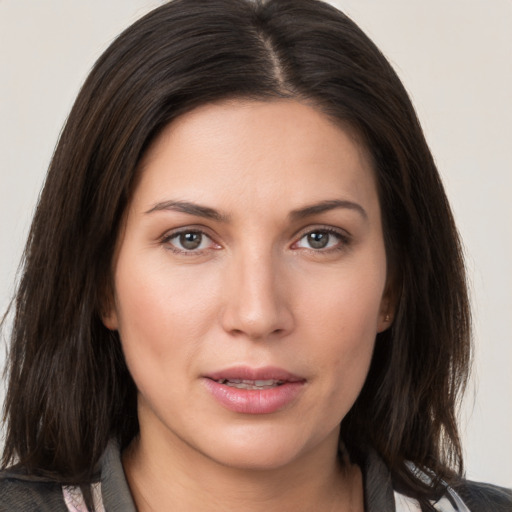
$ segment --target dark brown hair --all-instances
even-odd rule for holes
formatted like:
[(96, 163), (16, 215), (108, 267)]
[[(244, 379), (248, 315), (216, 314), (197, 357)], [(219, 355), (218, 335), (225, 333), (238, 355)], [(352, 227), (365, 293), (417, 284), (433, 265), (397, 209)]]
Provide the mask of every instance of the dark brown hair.
[(200, 105), (229, 98), (259, 99), (293, 98), (310, 102), (330, 117), (355, 129), (372, 157), (379, 189), (387, 252), (398, 304), (392, 328), (378, 336), (370, 372), (359, 398), (342, 423), (342, 437), (353, 454), (370, 446), (386, 460), (396, 481), (424, 496), (432, 490), (414, 474), (405, 461), (433, 470), (437, 476), (451, 482), (463, 468), (455, 414), (459, 396), (468, 375), (470, 322), (465, 276), (458, 236), (440, 179), (409, 98), (394, 70), (376, 47), (351, 20), (331, 6), (315, 0), (175, 0), (149, 13), (119, 36), (97, 62), (83, 86), (56, 148), (30, 231), (15, 303), (9, 362), (9, 384), (5, 406), (7, 426), (3, 465), (17, 460), (30, 471), (44, 473), (70, 483), (86, 483), (109, 438), (117, 438), (124, 448), (138, 432), (135, 387), (126, 367), (117, 334), (106, 330), (101, 321), (101, 309), (110, 286), (112, 257), (122, 217), (130, 199), (140, 159), (155, 136), (176, 117)]

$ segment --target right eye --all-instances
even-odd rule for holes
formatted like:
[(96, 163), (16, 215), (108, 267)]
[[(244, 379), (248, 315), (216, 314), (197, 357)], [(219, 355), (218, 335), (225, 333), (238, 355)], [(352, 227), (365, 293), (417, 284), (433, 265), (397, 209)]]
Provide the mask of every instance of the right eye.
[(171, 250), (180, 253), (196, 253), (206, 249), (219, 247), (212, 241), (213, 240), (202, 231), (194, 230), (184, 230), (182, 231), (173, 233), (164, 238), (163, 242), (168, 245), (170, 245)]

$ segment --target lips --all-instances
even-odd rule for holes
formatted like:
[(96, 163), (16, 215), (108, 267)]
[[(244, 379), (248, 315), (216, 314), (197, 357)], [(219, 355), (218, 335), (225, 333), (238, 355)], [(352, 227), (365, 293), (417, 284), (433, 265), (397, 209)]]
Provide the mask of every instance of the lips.
[(247, 367), (235, 367), (204, 375), (204, 383), (214, 398), (219, 404), (232, 411), (244, 414), (268, 414), (276, 412), (294, 402), (303, 389), (306, 379), (290, 373), (282, 369), (274, 367), (268, 367), (256, 369)]
[(221, 379), (216, 382), (239, 389), (248, 389), (257, 390), (270, 389), (274, 387), (282, 385), (286, 381), (271, 379), (264, 380), (232, 379)]

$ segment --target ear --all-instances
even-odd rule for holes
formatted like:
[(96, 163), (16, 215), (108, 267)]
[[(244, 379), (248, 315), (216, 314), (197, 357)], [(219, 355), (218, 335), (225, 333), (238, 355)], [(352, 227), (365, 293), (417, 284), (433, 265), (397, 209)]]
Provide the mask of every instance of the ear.
[(111, 286), (105, 286), (102, 295), (100, 299), (100, 315), (102, 322), (106, 328), (112, 331), (118, 330), (119, 325), (117, 312), (115, 304), (115, 298)]
[(110, 307), (109, 311), (103, 312), (101, 313), (101, 317), (102, 321), (106, 328), (112, 331), (114, 331), (118, 329), (118, 322), (117, 313), (114, 307)]
[(388, 278), (381, 302), (380, 307), (377, 328), (377, 332), (380, 333), (388, 329), (392, 325), (397, 308), (398, 298), (397, 288), (396, 284), (392, 278)]

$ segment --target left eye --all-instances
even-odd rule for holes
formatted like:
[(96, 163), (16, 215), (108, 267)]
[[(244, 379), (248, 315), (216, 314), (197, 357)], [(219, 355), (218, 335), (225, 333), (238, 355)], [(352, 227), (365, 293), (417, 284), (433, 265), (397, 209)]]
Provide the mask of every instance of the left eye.
[(318, 229), (320, 230), (311, 231), (302, 236), (296, 244), (296, 247), (319, 250), (332, 248), (340, 244), (342, 237), (340, 234), (330, 231)]
[(173, 248), (179, 251), (187, 252), (205, 249), (209, 247), (212, 243), (212, 240), (205, 234), (199, 231), (185, 231), (178, 233), (176, 233), (167, 238), (167, 242), (173, 246)]

